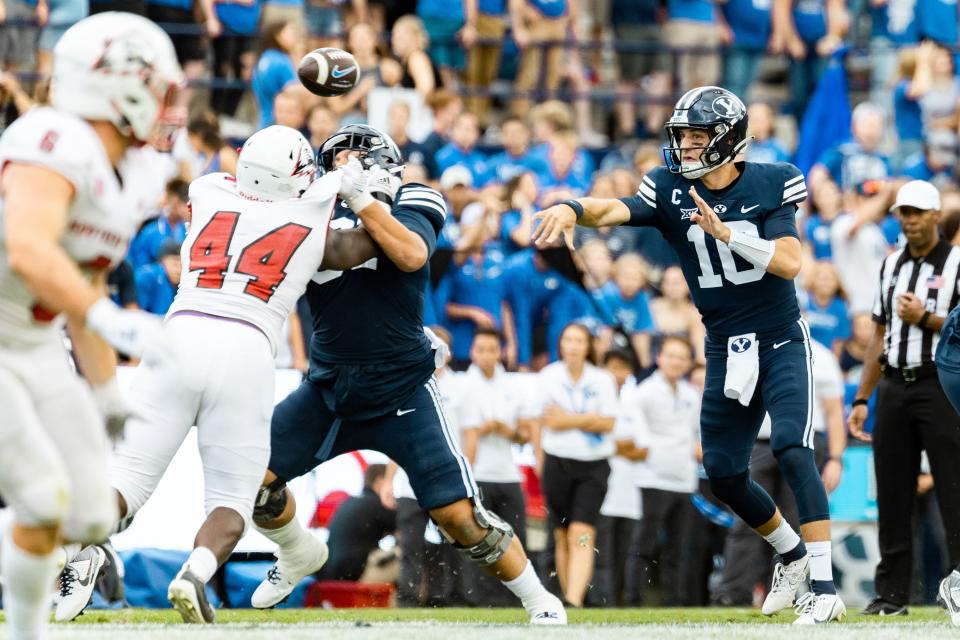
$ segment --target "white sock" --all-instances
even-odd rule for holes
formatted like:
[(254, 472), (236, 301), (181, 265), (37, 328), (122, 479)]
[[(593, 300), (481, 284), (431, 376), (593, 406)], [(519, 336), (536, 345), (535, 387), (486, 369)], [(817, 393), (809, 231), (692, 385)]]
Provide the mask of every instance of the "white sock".
[(812, 581), (833, 582), (831, 551), (831, 541), (806, 542), (806, 547), (810, 555), (810, 578)]
[(779, 555), (794, 550), (801, 541), (799, 536), (786, 521), (783, 517), (779, 526), (771, 533), (763, 537), (774, 549)]
[(205, 583), (209, 582), (218, 568), (219, 564), (215, 556), (211, 550), (205, 547), (199, 546), (193, 550), (184, 565), (184, 568), (188, 568), (195, 576)]
[(304, 529), (297, 519), (293, 518), (290, 522), (277, 529), (266, 529), (259, 527), (255, 527), (259, 532), (279, 546), (281, 553), (287, 555), (294, 554), (305, 544), (312, 542), (312, 535), (305, 529)]
[(57, 559), (60, 554), (57, 550), (42, 556), (29, 553), (15, 545), (9, 529), (3, 536), (0, 558), (0, 572), (4, 579), (3, 605), (9, 630), (10, 637), (19, 640), (36, 640), (43, 637), (46, 623), (50, 613), (51, 594), (57, 573)]
[(83, 547), (80, 543), (67, 543), (56, 549), (58, 570), (62, 571), (66, 564), (70, 562), (79, 554)]
[(522, 604), (526, 607), (528, 602), (539, 600), (542, 597), (549, 594), (540, 581), (533, 567), (529, 559), (525, 568), (518, 577), (512, 580), (502, 582), (512, 593), (520, 599)]

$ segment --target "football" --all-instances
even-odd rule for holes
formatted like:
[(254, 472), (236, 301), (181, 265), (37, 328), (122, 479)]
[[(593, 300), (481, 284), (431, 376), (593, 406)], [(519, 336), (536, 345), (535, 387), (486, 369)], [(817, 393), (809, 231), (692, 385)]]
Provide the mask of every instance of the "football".
[(360, 75), (358, 65), (352, 54), (341, 49), (328, 47), (314, 50), (306, 54), (301, 60), (298, 66), (298, 76), (302, 84), (312, 93), (319, 96), (326, 97), (341, 95), (347, 92), (357, 84)]

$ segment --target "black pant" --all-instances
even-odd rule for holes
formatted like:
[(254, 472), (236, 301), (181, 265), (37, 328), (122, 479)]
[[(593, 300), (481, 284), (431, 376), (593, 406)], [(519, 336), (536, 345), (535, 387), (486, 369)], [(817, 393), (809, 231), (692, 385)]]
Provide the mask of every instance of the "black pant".
[[(682, 541), (686, 539), (686, 529), (692, 522), (691, 514), (693, 509), (691, 494), (645, 488), (641, 490), (643, 516), (641, 520), (638, 548), (639, 564), (639, 589), (642, 600), (647, 587), (652, 582), (653, 568), (659, 558), (659, 571), (662, 605), (667, 606), (679, 606), (683, 604), (683, 577), (681, 573), (681, 556), (684, 552)], [(662, 531), (663, 544), (660, 543)]]
[(593, 588), (588, 591), (587, 600), (590, 605), (607, 607), (626, 606), (628, 592), (636, 590), (636, 586), (627, 583), (636, 579), (636, 554), (630, 553), (639, 521), (634, 519), (619, 517), (600, 516), (597, 525), (597, 556), (593, 581)]
[(876, 421), (873, 436), (874, 458), (877, 486), (879, 544), (881, 560), (876, 569), (875, 582), (877, 595), (896, 604), (908, 604), (914, 557), (913, 549), (914, 509), (920, 463), (921, 451), (927, 452), (946, 535), (946, 542), (951, 565), (956, 566), (960, 558), (960, 464), (960, 419), (946, 397), (936, 377), (927, 377), (909, 384), (893, 378), (883, 377), (879, 382)]
[[(494, 513), (513, 527), (517, 539), (526, 546), (526, 505), (521, 483), (496, 483), (478, 482), (484, 507)], [(480, 607), (503, 606), (516, 606), (517, 600), (507, 588), (495, 577), (487, 573), (474, 563), (465, 560), (462, 564), (463, 580), (467, 587), (464, 594), (468, 605)]]

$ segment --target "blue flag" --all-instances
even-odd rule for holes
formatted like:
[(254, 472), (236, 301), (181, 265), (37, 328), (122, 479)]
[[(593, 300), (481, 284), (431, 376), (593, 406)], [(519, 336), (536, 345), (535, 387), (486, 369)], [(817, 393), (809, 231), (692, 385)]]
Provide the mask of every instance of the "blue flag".
[(851, 110), (844, 61), (847, 49), (842, 47), (834, 53), (828, 66), (822, 75), (804, 115), (800, 128), (799, 141), (794, 160), (794, 164), (806, 175), (823, 152), (850, 138)]

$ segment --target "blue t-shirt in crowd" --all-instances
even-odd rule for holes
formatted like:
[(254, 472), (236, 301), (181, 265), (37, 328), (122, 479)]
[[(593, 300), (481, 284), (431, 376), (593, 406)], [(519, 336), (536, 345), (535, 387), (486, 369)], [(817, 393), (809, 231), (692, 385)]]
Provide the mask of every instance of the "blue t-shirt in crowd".
[(532, 172), (535, 177), (544, 175), (547, 170), (543, 158), (535, 155), (531, 149), (518, 156), (514, 156), (505, 150), (490, 157), (487, 161), (490, 178), (504, 184), (524, 172)]
[(548, 309), (552, 307), (554, 311), (550, 316), (550, 325), (556, 325), (566, 320), (570, 314), (566, 300), (553, 301), (554, 298), (560, 298), (567, 284), (565, 278), (556, 271), (539, 261), (533, 249), (526, 249), (513, 255), (508, 259), (505, 274), (505, 284), (506, 296), (513, 315), (516, 332), (519, 364), (529, 365), (533, 355), (533, 336), (535, 328), (544, 324)]
[(246, 0), (240, 1), (220, 0), (214, 4), (216, 13), (218, 18), (225, 28), (227, 35), (232, 35), (252, 36), (257, 34), (262, 6), (261, 0)]
[(794, 3), (793, 12), (793, 17), (797, 33), (806, 44), (814, 44), (820, 39), (827, 34), (826, 13), (825, 0), (798, 0)]
[(844, 191), (868, 180), (883, 180), (889, 177), (891, 173), (889, 159), (884, 155), (877, 152), (868, 152), (863, 150), (857, 142), (849, 141), (836, 146), (824, 152), (818, 160), (818, 163), (824, 165), (830, 173), (833, 179)]
[(422, 18), (439, 18), (452, 21), (463, 21), (464, 17), (463, 2), (456, 2), (449, 0), (418, 0), (416, 3), (416, 14)]
[(709, 0), (667, 0), (667, 6), (668, 18), (671, 20), (687, 20), (710, 23), (714, 22), (715, 18), (715, 4)]
[(500, 238), (501, 246), (507, 255), (512, 255), (527, 247), (524, 247), (516, 244), (512, 239), (511, 234), (515, 228), (521, 224), (522, 220), (522, 213), (517, 210), (510, 210), (502, 213), (500, 224)]
[(296, 80), (297, 76), (293, 62), (287, 54), (277, 49), (267, 49), (261, 55), (254, 68), (251, 82), (251, 86), (259, 111), (258, 130), (273, 124), (273, 105), (275, 97), (290, 83)]
[(895, 87), (893, 95), (894, 122), (897, 135), (899, 141), (916, 140), (923, 140), (923, 120), (919, 102), (909, 97), (907, 93), (910, 84), (910, 80), (901, 80)]
[(131, 242), (128, 251), (127, 258), (135, 270), (139, 267), (152, 263), (157, 260), (160, 246), (167, 240), (172, 240), (179, 244), (184, 241), (186, 234), (186, 224), (182, 221), (172, 226), (164, 215), (153, 220), (147, 221)]
[(436, 155), (437, 168), (440, 174), (450, 167), (456, 165), (462, 165), (469, 170), (473, 179), (473, 187), (483, 187), (489, 179), (489, 168), (486, 157), (476, 149), (465, 151), (452, 142), (450, 142), (440, 149)]
[(752, 141), (747, 147), (746, 160), (750, 162), (767, 163), (785, 162), (789, 161), (790, 157), (779, 143), (773, 138), (769, 138), (764, 141)]
[(565, 15), (568, 10), (568, 4), (567, 0), (527, 0), (528, 4), (544, 16), (548, 18), (558, 18)]
[(178, 290), (170, 281), (163, 266), (155, 262), (138, 267), (135, 271), (135, 282), (139, 307), (143, 310), (152, 313), (162, 315), (166, 314)]
[(899, 246), (902, 229), (899, 219), (894, 215), (887, 215), (880, 223), (880, 229), (883, 234), (886, 241), (892, 247)]
[(599, 302), (600, 318), (607, 325), (621, 325), (628, 334), (647, 331), (653, 331), (655, 327), (649, 305), (649, 297), (646, 292), (640, 291), (630, 299), (626, 299), (614, 282), (608, 282), (600, 288), (592, 292), (593, 298)]
[(807, 218), (805, 222), (805, 233), (806, 239), (812, 246), (814, 257), (817, 260), (829, 260), (832, 258), (831, 239), (831, 230), (832, 222), (826, 222), (816, 215), (812, 215)]
[(931, 39), (951, 47), (956, 47), (958, 40), (958, 13), (957, 0), (916, 0), (916, 17), (920, 39)]
[[(193, 6), (193, 0), (147, 0), (146, 5), (156, 5), (186, 10), (191, 10)], [(36, 4), (34, 1), (32, 4)]]
[(771, 0), (730, 0), (722, 4), (722, 10), (729, 26), (734, 34), (734, 47), (756, 50), (764, 50), (769, 40), (771, 31)]
[(897, 45), (915, 44), (919, 41), (918, 25), (915, 16), (915, 8), (918, 0), (888, 0), (884, 5), (870, 8), (872, 27), (872, 33), (873, 37), (887, 38)]
[(846, 340), (850, 338), (851, 328), (846, 304), (840, 297), (835, 297), (825, 306), (819, 306), (812, 295), (807, 300), (806, 316), (810, 329), (811, 337), (832, 350), (834, 340)]
[[(505, 256), (497, 243), (489, 243), (485, 248), (481, 262), (476, 261), (470, 256), (462, 266), (451, 265), (438, 287), (449, 287), (442, 297), (448, 303), (455, 303), (480, 308), (494, 317), (498, 328), (502, 328), (501, 306), (505, 296)], [(452, 336), (454, 358), (462, 360), (468, 359), (476, 325), (471, 320), (447, 318), (446, 325)]]
[(658, 5), (658, 0), (612, 0), (611, 15), (616, 16), (616, 24), (643, 25), (652, 25), (656, 24), (656, 13)]

